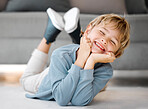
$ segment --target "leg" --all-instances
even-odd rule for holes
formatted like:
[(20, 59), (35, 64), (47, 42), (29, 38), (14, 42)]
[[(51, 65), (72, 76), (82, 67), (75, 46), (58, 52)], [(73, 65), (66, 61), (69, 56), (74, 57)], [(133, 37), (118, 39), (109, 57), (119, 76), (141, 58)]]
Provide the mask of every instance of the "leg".
[(39, 86), (41, 82), (44, 77), (48, 72), (48, 68), (47, 68), (44, 70), (45, 67), (48, 59), (48, 52), (50, 48), (51, 44), (52, 43), (46, 44), (46, 40), (47, 39), (43, 38), (37, 48), (38, 49), (35, 49), (27, 65), (27, 67), (24, 72), (24, 73), (21, 78), (20, 80), (22, 85), (24, 89), (25, 90), (29, 92), (33, 93), (37, 92)]
[(80, 12), (78, 8), (73, 8), (71, 9), (67, 12), (65, 13), (64, 18), (65, 24), (65, 28), (64, 28), (67, 33), (71, 36), (73, 43), (80, 44), (80, 38), (81, 30), (80, 23), (79, 14)]
[(63, 31), (64, 25), (63, 17), (61, 16), (56, 12), (52, 9), (50, 8), (47, 9), (48, 18), (48, 22), (44, 36), (47, 41), (46, 43), (48, 44), (55, 41), (55, 40), (57, 36), (61, 31), (62, 29)]
[(52, 43), (46, 44), (46, 39), (44, 37), (38, 46), (37, 49), (47, 54), (48, 54), (51, 44)]
[(80, 43), (81, 34), (80, 36), (81, 32), (80, 21), (78, 23), (78, 27), (76, 28), (77, 29), (72, 32), (68, 34), (71, 36), (73, 43), (77, 44), (81, 44)]
[[(62, 30), (61, 17), (60, 15), (50, 8), (47, 11), (49, 18), (49, 19), (45, 34), (44, 33), (44, 37), (38, 46), (37, 49), (35, 49), (28, 63), (23, 75), (22, 76), (20, 80), (22, 85), (26, 91), (34, 93), (37, 92), (39, 86), (41, 82), (44, 77), (48, 72), (48, 70), (47, 68), (44, 70), (45, 67), (47, 62), (48, 56), (48, 52), (50, 48), (51, 44), (51, 42), (55, 41), (55, 40), (57, 36), (60, 32)], [(59, 15), (59, 19), (58, 17)]]

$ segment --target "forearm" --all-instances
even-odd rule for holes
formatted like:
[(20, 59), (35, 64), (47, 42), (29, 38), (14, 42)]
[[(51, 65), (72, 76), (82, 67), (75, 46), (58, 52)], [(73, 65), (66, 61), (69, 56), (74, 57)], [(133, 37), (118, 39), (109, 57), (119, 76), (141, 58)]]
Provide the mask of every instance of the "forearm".
[(110, 64), (103, 64), (103, 65), (94, 70), (94, 69), (85, 70), (81, 70), (80, 73), (80, 77), (79, 82), (77, 86), (77, 89), (76, 89), (71, 101), (73, 103), (71, 104), (78, 105), (85, 105), (89, 104), (92, 100), (100, 91), (106, 84), (112, 76), (113, 72), (111, 67)]
[[(55, 77), (55, 73), (50, 73), (50, 75), (52, 83), (51, 82), (53, 92), (52, 92), (54, 97), (56, 101), (59, 105), (67, 105), (70, 101), (73, 95), (73, 94), (75, 91), (79, 78), (79, 72), (81, 68), (77, 67), (79, 66), (71, 65), (73, 66), (69, 69), (68, 73), (69, 72), (68, 74), (64, 76), (63, 74), (57, 73)], [(53, 72), (51, 68), (50, 70), (52, 72)]]
[[(86, 62), (88, 58), (88, 55), (82, 55), (83, 53), (84, 52), (80, 51), (80, 48), (77, 52), (77, 56), (76, 60), (74, 64), (82, 68), (84, 68)], [(78, 56), (78, 54), (79, 54), (79, 55)]]
[(84, 65), (84, 69), (94, 69), (94, 65), (95, 65), (94, 61), (89, 57), (86, 62), (85, 67)]
[(80, 71), (80, 75), (79, 84), (78, 82), (77, 87), (73, 96), (71, 102), (73, 105), (86, 105), (90, 102), (92, 101), (93, 97), (93, 87), (92, 83), (94, 79), (93, 75), (94, 71), (94, 69), (86, 70), (84, 70), (84, 69)]
[(111, 55), (112, 54), (107, 55), (109, 54), (101, 54), (95, 53), (91, 53), (91, 54), (88, 58), (84, 67), (84, 69), (94, 69), (95, 62), (96, 63), (108, 63), (112, 62), (116, 59), (113, 54)]
[(82, 68), (84, 68), (85, 62), (87, 61), (83, 60), (85, 59), (77, 58), (74, 64)]
[(82, 37), (81, 40), (80, 47), (77, 52), (76, 55), (77, 53), (77, 58), (74, 64), (82, 68), (84, 68), (85, 64), (87, 60), (90, 55), (91, 47), (91, 43), (90, 39), (89, 39), (86, 37)]
[(94, 69), (94, 66), (95, 64), (91, 57), (89, 57), (89, 58), (84, 60), (82, 56), (81, 58), (78, 58), (75, 62), (74, 64), (84, 69)]

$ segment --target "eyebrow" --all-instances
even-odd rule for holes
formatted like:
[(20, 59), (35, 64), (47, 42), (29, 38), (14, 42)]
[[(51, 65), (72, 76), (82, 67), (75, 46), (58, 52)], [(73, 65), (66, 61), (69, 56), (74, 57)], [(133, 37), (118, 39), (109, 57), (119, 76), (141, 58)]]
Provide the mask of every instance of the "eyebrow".
[(102, 27), (103, 29), (109, 33), (109, 30), (104, 27)]

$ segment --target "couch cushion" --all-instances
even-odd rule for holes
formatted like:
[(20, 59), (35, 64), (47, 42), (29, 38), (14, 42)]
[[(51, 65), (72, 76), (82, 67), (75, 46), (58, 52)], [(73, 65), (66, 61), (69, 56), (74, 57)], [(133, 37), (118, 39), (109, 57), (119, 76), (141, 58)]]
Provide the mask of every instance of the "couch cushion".
[(148, 0), (145, 0), (146, 6), (148, 10)]
[(129, 14), (136, 14), (147, 13), (148, 12), (147, 9), (145, 2), (145, 0), (125, 0), (127, 11)]
[[(46, 13), (44, 12), (22, 12), (18, 12), (16, 13), (1, 13), (0, 16), (0, 37), (14, 38), (20, 37), (20, 36), (25, 38), (30, 37), (39, 37), (43, 35), (46, 27), (47, 21), (48, 18)], [(148, 41), (147, 33), (148, 23), (148, 14), (143, 14), (145, 15), (126, 15), (126, 17), (125, 17), (129, 22), (131, 25), (131, 41), (141, 42), (141, 41), (145, 42)], [(93, 20), (98, 15), (82, 14), (80, 15), (80, 19), (83, 31), (85, 30), (85, 28), (91, 20)]]
[(49, 7), (53, 8), (54, 9), (57, 11), (64, 12), (62, 11), (66, 11), (70, 8), (69, 1), (67, 0), (10, 0), (8, 3), (7, 8), (6, 6), (6, 11), (44, 11)]
[(129, 23), (130, 23), (131, 30), (130, 34), (131, 32), (130, 36), (132, 37), (130, 37), (131, 41), (138, 42), (147, 42), (148, 40), (148, 14), (135, 14), (137, 15), (134, 14), (132, 15), (127, 15), (126, 18)]
[(120, 58), (116, 59), (115, 62), (112, 63), (114, 69), (123, 70), (123, 69), (126, 70), (141, 70), (148, 69), (148, 57), (147, 59), (148, 53), (148, 43), (146, 42), (132, 42), (131, 41), (130, 46), (128, 46), (125, 50), (123, 54)]
[(97, 14), (110, 13), (115, 13), (122, 14), (126, 13), (126, 10), (124, 0), (110, 0), (112, 1), (108, 0), (70, 0), (70, 2), (71, 6), (75, 6), (79, 8), (82, 14), (83, 13)]

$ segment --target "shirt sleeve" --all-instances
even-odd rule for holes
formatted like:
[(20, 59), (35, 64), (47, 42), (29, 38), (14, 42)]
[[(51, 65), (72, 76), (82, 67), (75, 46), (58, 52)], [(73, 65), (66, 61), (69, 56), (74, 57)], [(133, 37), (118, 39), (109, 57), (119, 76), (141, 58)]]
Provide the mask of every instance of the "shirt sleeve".
[(106, 65), (99, 67), (101, 68), (96, 69), (95, 73), (93, 69), (91, 70), (81, 70), (80, 73), (80, 79), (74, 94), (72, 99), (71, 102), (74, 105), (86, 105), (90, 103), (93, 99), (100, 91), (106, 84), (112, 76), (113, 72), (111, 67), (110, 64), (104, 64)]
[(77, 86), (79, 80), (80, 74), (80, 72), (81, 68), (73, 64), (72, 65), (68, 71), (67, 68), (68, 70), (67, 66), (67, 62), (63, 57), (59, 57), (55, 55), (54, 54), (51, 58), (51, 60), (49, 70), (49, 75), (51, 79), (52, 93), (54, 98), (59, 105), (68, 105), (68, 104), (72, 98), (73, 95)]

